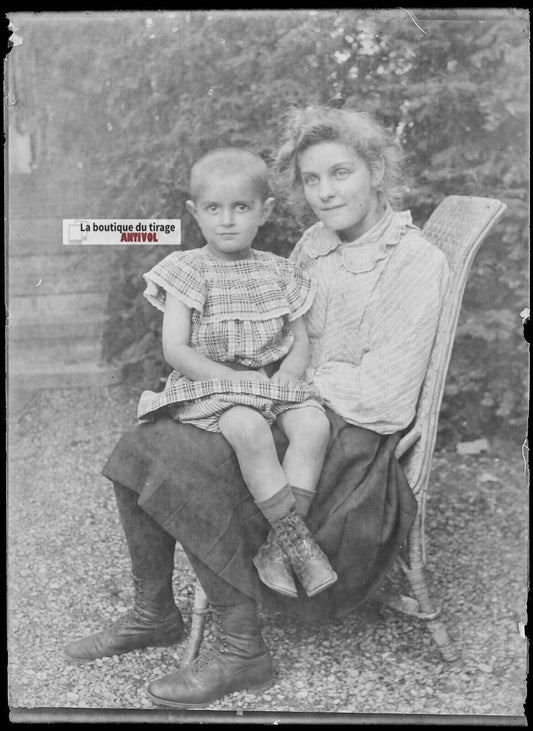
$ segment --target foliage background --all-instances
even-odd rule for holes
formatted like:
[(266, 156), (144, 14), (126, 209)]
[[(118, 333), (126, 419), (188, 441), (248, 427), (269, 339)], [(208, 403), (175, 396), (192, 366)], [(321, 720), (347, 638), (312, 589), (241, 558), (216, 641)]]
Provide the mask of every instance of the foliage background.
[[(266, 157), (275, 141), (278, 119), (290, 104), (323, 103), (341, 91), (350, 106), (373, 113), (399, 136), (408, 155), (414, 185), (406, 191), (406, 207), (411, 208), (415, 222), (422, 226), (434, 207), (448, 194), (488, 196), (502, 199), (509, 209), (476, 258), (467, 288), (440, 419), (440, 444), (474, 437), (522, 434), (526, 424), (528, 362), (519, 313), (528, 303), (528, 219), (529, 25), (526, 10), (483, 8), (466, 10), (346, 10), (125, 12), (16, 14), (15, 25), (24, 42), (16, 75), (17, 94), (26, 104), (28, 126), (39, 131), (39, 167), (60, 185), (69, 185), (69, 170), (82, 171), (87, 214), (94, 218), (181, 217), (184, 245), (190, 249), (202, 244), (196, 225), (185, 210), (188, 170), (196, 157), (210, 147), (229, 144), (252, 146)], [(115, 252), (104, 356), (124, 363), (141, 388), (154, 386), (169, 369), (163, 362), (160, 343), (161, 315), (144, 300), (142, 273), (169, 253), (167, 247), (126, 247)], [(302, 231), (281, 206), (261, 232), (259, 247), (287, 256)]]

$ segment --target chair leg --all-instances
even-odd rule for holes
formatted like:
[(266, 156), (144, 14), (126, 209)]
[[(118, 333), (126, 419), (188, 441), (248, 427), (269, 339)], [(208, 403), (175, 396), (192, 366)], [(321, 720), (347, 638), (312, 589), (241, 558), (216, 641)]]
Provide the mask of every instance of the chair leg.
[(450, 640), (446, 627), (438, 617), (440, 611), (436, 606), (430, 594), (427, 581), (427, 574), (422, 555), (422, 514), (424, 506), (422, 506), (409, 535), (408, 543), (409, 561), (409, 566), (401, 563), (402, 568), (410, 584), (420, 608), (420, 613), (423, 617), (429, 631), (440, 651), (444, 660), (451, 662), (457, 660), (460, 655), (457, 648)]
[(190, 665), (194, 660), (198, 656), (203, 637), (207, 614), (210, 612), (207, 597), (200, 583), (197, 580), (192, 611), (191, 629), (186, 649), (181, 664), (182, 668)]
[[(408, 539), (409, 567), (401, 560), (400, 565), (410, 584), (416, 600), (400, 595), (389, 596), (387, 592), (380, 598), (379, 592), (375, 599), (398, 610), (424, 620), (430, 633), (439, 649), (444, 660), (451, 662), (456, 660), (461, 656), (455, 645), (451, 641), (444, 623), (439, 619), (440, 609), (435, 606), (430, 594), (427, 581), (427, 572), (424, 564), (423, 553), (422, 532), (424, 505), (421, 505)], [(198, 655), (203, 638), (207, 614), (210, 612), (207, 596), (197, 580), (192, 611), (191, 631), (181, 665), (185, 667), (191, 664)]]

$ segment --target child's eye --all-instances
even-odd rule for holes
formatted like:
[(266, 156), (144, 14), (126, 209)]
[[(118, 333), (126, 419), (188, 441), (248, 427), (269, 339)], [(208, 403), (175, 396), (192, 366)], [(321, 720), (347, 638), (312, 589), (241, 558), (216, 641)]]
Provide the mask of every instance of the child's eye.
[(316, 185), (318, 182), (318, 176), (314, 175), (308, 175), (303, 178), (304, 185), (309, 186)]
[(239, 212), (243, 212), (248, 210), (249, 208), (247, 204), (243, 203), (242, 204), (238, 204), (235, 209)]
[(211, 204), (206, 207), (206, 210), (211, 213), (215, 213), (218, 209), (218, 206), (215, 204)]

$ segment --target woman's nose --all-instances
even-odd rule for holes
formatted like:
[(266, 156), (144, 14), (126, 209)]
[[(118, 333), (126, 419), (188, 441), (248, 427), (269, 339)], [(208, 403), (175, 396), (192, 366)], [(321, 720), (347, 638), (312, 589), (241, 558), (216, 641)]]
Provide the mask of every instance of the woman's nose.
[(323, 178), (319, 184), (319, 188), (318, 192), (319, 196), (322, 200), (327, 200), (335, 195), (335, 191), (332, 182), (329, 178)]

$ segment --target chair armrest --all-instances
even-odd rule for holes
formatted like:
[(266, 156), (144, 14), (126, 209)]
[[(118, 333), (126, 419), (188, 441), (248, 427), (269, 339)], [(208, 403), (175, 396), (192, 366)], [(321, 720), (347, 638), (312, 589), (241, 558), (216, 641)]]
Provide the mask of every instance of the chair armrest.
[(396, 458), (399, 459), (403, 456), (418, 442), (421, 437), (421, 432), (417, 429), (413, 429), (405, 435), (401, 439), (396, 448), (395, 453)]

